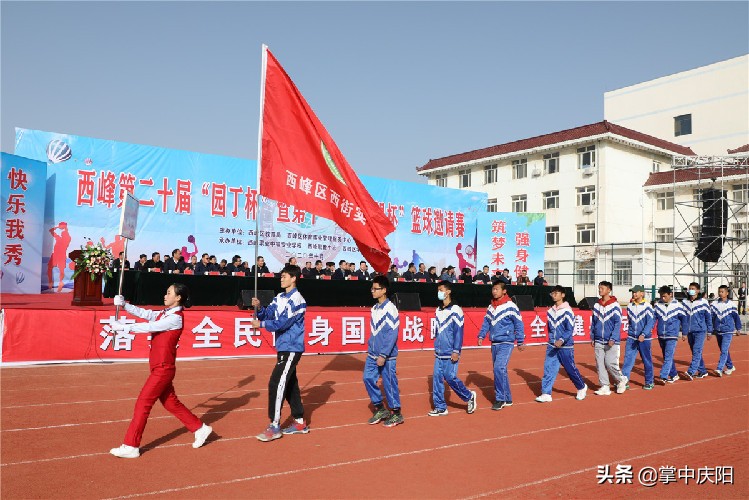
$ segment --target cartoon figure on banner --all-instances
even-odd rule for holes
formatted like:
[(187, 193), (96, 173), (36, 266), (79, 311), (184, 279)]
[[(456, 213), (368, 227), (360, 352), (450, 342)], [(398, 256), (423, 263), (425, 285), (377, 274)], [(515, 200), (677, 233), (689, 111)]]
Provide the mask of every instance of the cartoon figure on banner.
[(190, 261), (191, 257), (198, 255), (199, 251), (195, 241), (195, 237), (192, 235), (188, 235), (187, 239), (188, 243), (192, 243), (194, 251), (189, 253), (186, 246), (183, 246), (181, 250), (181, 254), (185, 259), (185, 261)]
[[(58, 294), (62, 291), (64, 284), (65, 269), (67, 261), (68, 248), (71, 242), (71, 237), (67, 227), (67, 222), (59, 222), (57, 226), (52, 227), (49, 231), (54, 239), (54, 244), (51, 256), (48, 262), (47, 270), (48, 284), (49, 290), (54, 290), (53, 270), (58, 268), (59, 278), (59, 284), (57, 290)], [(59, 234), (56, 230), (60, 230)]]
[(465, 249), (465, 258), (461, 252), (462, 248), (462, 243), (458, 243), (456, 246), (456, 255), (458, 258), (458, 269), (470, 268), (475, 271), (476, 267), (475, 260), (476, 258), (474, 246), (468, 245)]
[[(122, 252), (124, 252), (125, 243), (125, 239), (120, 235), (116, 235), (111, 244), (107, 244), (105, 238), (103, 237), (100, 238), (100, 242), (104, 248), (109, 248), (113, 256), (117, 256)], [(93, 244), (91, 241), (91, 245)]]

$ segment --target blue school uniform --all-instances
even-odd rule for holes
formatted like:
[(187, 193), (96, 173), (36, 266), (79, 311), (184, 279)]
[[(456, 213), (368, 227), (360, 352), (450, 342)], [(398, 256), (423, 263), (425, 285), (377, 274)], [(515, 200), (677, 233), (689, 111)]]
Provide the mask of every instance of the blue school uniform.
[[(623, 375), (629, 379), (638, 351), (643, 362), (645, 374), (645, 385), (652, 385), (654, 382), (654, 374), (651, 351), (652, 331), (654, 326), (655, 320), (653, 307), (648, 302), (644, 300), (639, 303), (632, 302), (627, 310), (628, 324), (628, 332), (624, 362), (622, 368)], [(638, 340), (640, 335), (645, 336), (643, 341)]]
[[(560, 306), (551, 306), (547, 312), (547, 321), (548, 341), (544, 365), (544, 372), (541, 387), (541, 393), (550, 395), (561, 363), (577, 390), (583, 389), (585, 384), (574, 362), (574, 342), (572, 337), (575, 319), (571, 308), (567, 302), (563, 302)], [(557, 340), (563, 340), (562, 347), (556, 347)]]
[(713, 328), (720, 351), (720, 356), (716, 370), (720, 372), (725, 368), (732, 369), (733, 365), (729, 351), (730, 346), (734, 332), (741, 330), (742, 326), (736, 305), (730, 300), (723, 301), (718, 299), (711, 306), (711, 310), (713, 317)]
[(446, 306), (442, 305), (436, 310), (436, 336), (434, 341), (435, 355), (435, 361), (433, 375), (433, 395), (434, 409), (439, 411), (446, 410), (447, 406), (444, 396), (444, 381), (449, 385), (462, 401), (468, 402), (471, 397), (471, 393), (457, 376), (459, 362), (452, 362), (451, 357), (453, 353), (460, 353), (462, 349), (464, 326), (464, 314), (461, 308), (455, 304), (451, 303)]
[[(372, 307), (370, 325), (371, 334), (368, 343), (368, 347), (363, 376), (363, 381), (372, 404), (378, 407), (383, 404), (382, 394), (377, 384), (378, 379), (382, 377), (386, 398), (391, 410), (399, 410), (401, 406), (398, 382), (396, 374), (396, 362), (398, 351), (397, 343), (399, 331), (399, 314), (397, 308), (391, 301), (386, 299), (383, 303), (376, 304)], [(383, 366), (377, 366), (377, 357), (382, 357), (386, 360)]]
[(507, 370), (508, 363), (516, 341), (519, 346), (524, 343), (524, 327), (519, 309), (506, 294), (502, 299), (491, 304), (488, 308), (478, 336), (479, 339), (484, 339), (488, 334), (491, 341), (492, 358), (494, 375), (495, 401), (512, 402), (512, 398)]

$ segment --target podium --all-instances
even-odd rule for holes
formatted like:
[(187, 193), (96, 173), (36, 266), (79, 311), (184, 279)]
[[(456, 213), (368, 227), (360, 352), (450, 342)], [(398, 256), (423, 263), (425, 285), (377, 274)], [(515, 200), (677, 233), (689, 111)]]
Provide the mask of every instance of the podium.
[[(91, 279), (91, 273), (84, 271), (77, 275), (74, 282), (72, 306), (99, 306), (103, 305), (102, 298), (102, 274), (96, 275), (93, 281)], [(81, 250), (76, 250), (69, 253), (68, 257), (75, 262), (81, 255)]]

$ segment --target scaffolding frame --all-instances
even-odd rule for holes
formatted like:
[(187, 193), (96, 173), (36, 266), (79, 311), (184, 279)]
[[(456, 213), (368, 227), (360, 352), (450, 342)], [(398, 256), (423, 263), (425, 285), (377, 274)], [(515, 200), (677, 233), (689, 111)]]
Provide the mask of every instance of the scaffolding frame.
[[(674, 156), (672, 161), (674, 204), (673, 217), (674, 231), (672, 251), (674, 290), (685, 290), (691, 282), (699, 282), (706, 293), (712, 285), (733, 283), (733, 292), (749, 277), (749, 199), (749, 155), (744, 153), (738, 155), (716, 156)], [(711, 207), (702, 207), (702, 200), (692, 196), (690, 201), (676, 201), (679, 188), (697, 190), (701, 193), (706, 189), (716, 189), (722, 194), (713, 204), (726, 202), (728, 208), (725, 220), (721, 209), (719, 224), (725, 223), (726, 231), (720, 256), (716, 262), (703, 262), (696, 257), (696, 250), (702, 230), (703, 213)], [(737, 194), (733, 186), (742, 185)], [(683, 224), (683, 228), (677, 232), (677, 227)]]

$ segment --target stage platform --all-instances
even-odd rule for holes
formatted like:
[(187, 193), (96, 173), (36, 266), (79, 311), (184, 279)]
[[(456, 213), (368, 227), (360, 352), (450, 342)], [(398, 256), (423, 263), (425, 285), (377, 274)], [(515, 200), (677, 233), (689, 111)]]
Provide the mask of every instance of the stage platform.
[[(2, 364), (20, 364), (148, 359), (149, 338), (144, 335), (113, 335), (108, 324), (115, 319), (115, 308), (111, 299), (104, 299), (104, 305), (95, 307), (71, 307), (72, 293), (54, 294), (18, 295), (0, 294), (2, 309)], [(179, 350), (179, 358), (239, 357), (273, 355), (275, 338), (273, 334), (262, 329), (256, 330), (251, 327), (252, 311), (241, 310), (235, 306), (201, 306), (187, 309), (184, 314), (185, 326)], [(370, 307), (321, 307), (309, 306), (305, 315), (306, 354), (350, 353), (365, 351), (369, 337)], [(399, 349), (408, 350), (433, 349), (434, 308), (422, 308), (422, 311), (400, 311)], [(538, 308), (533, 311), (521, 311), (527, 344), (546, 343), (546, 308)], [(483, 308), (465, 308), (464, 347), (477, 346), (477, 336), (486, 313)], [(591, 312), (576, 310), (575, 334), (581, 341), (587, 339)], [(137, 320), (125, 314), (120, 319), (127, 323)]]

